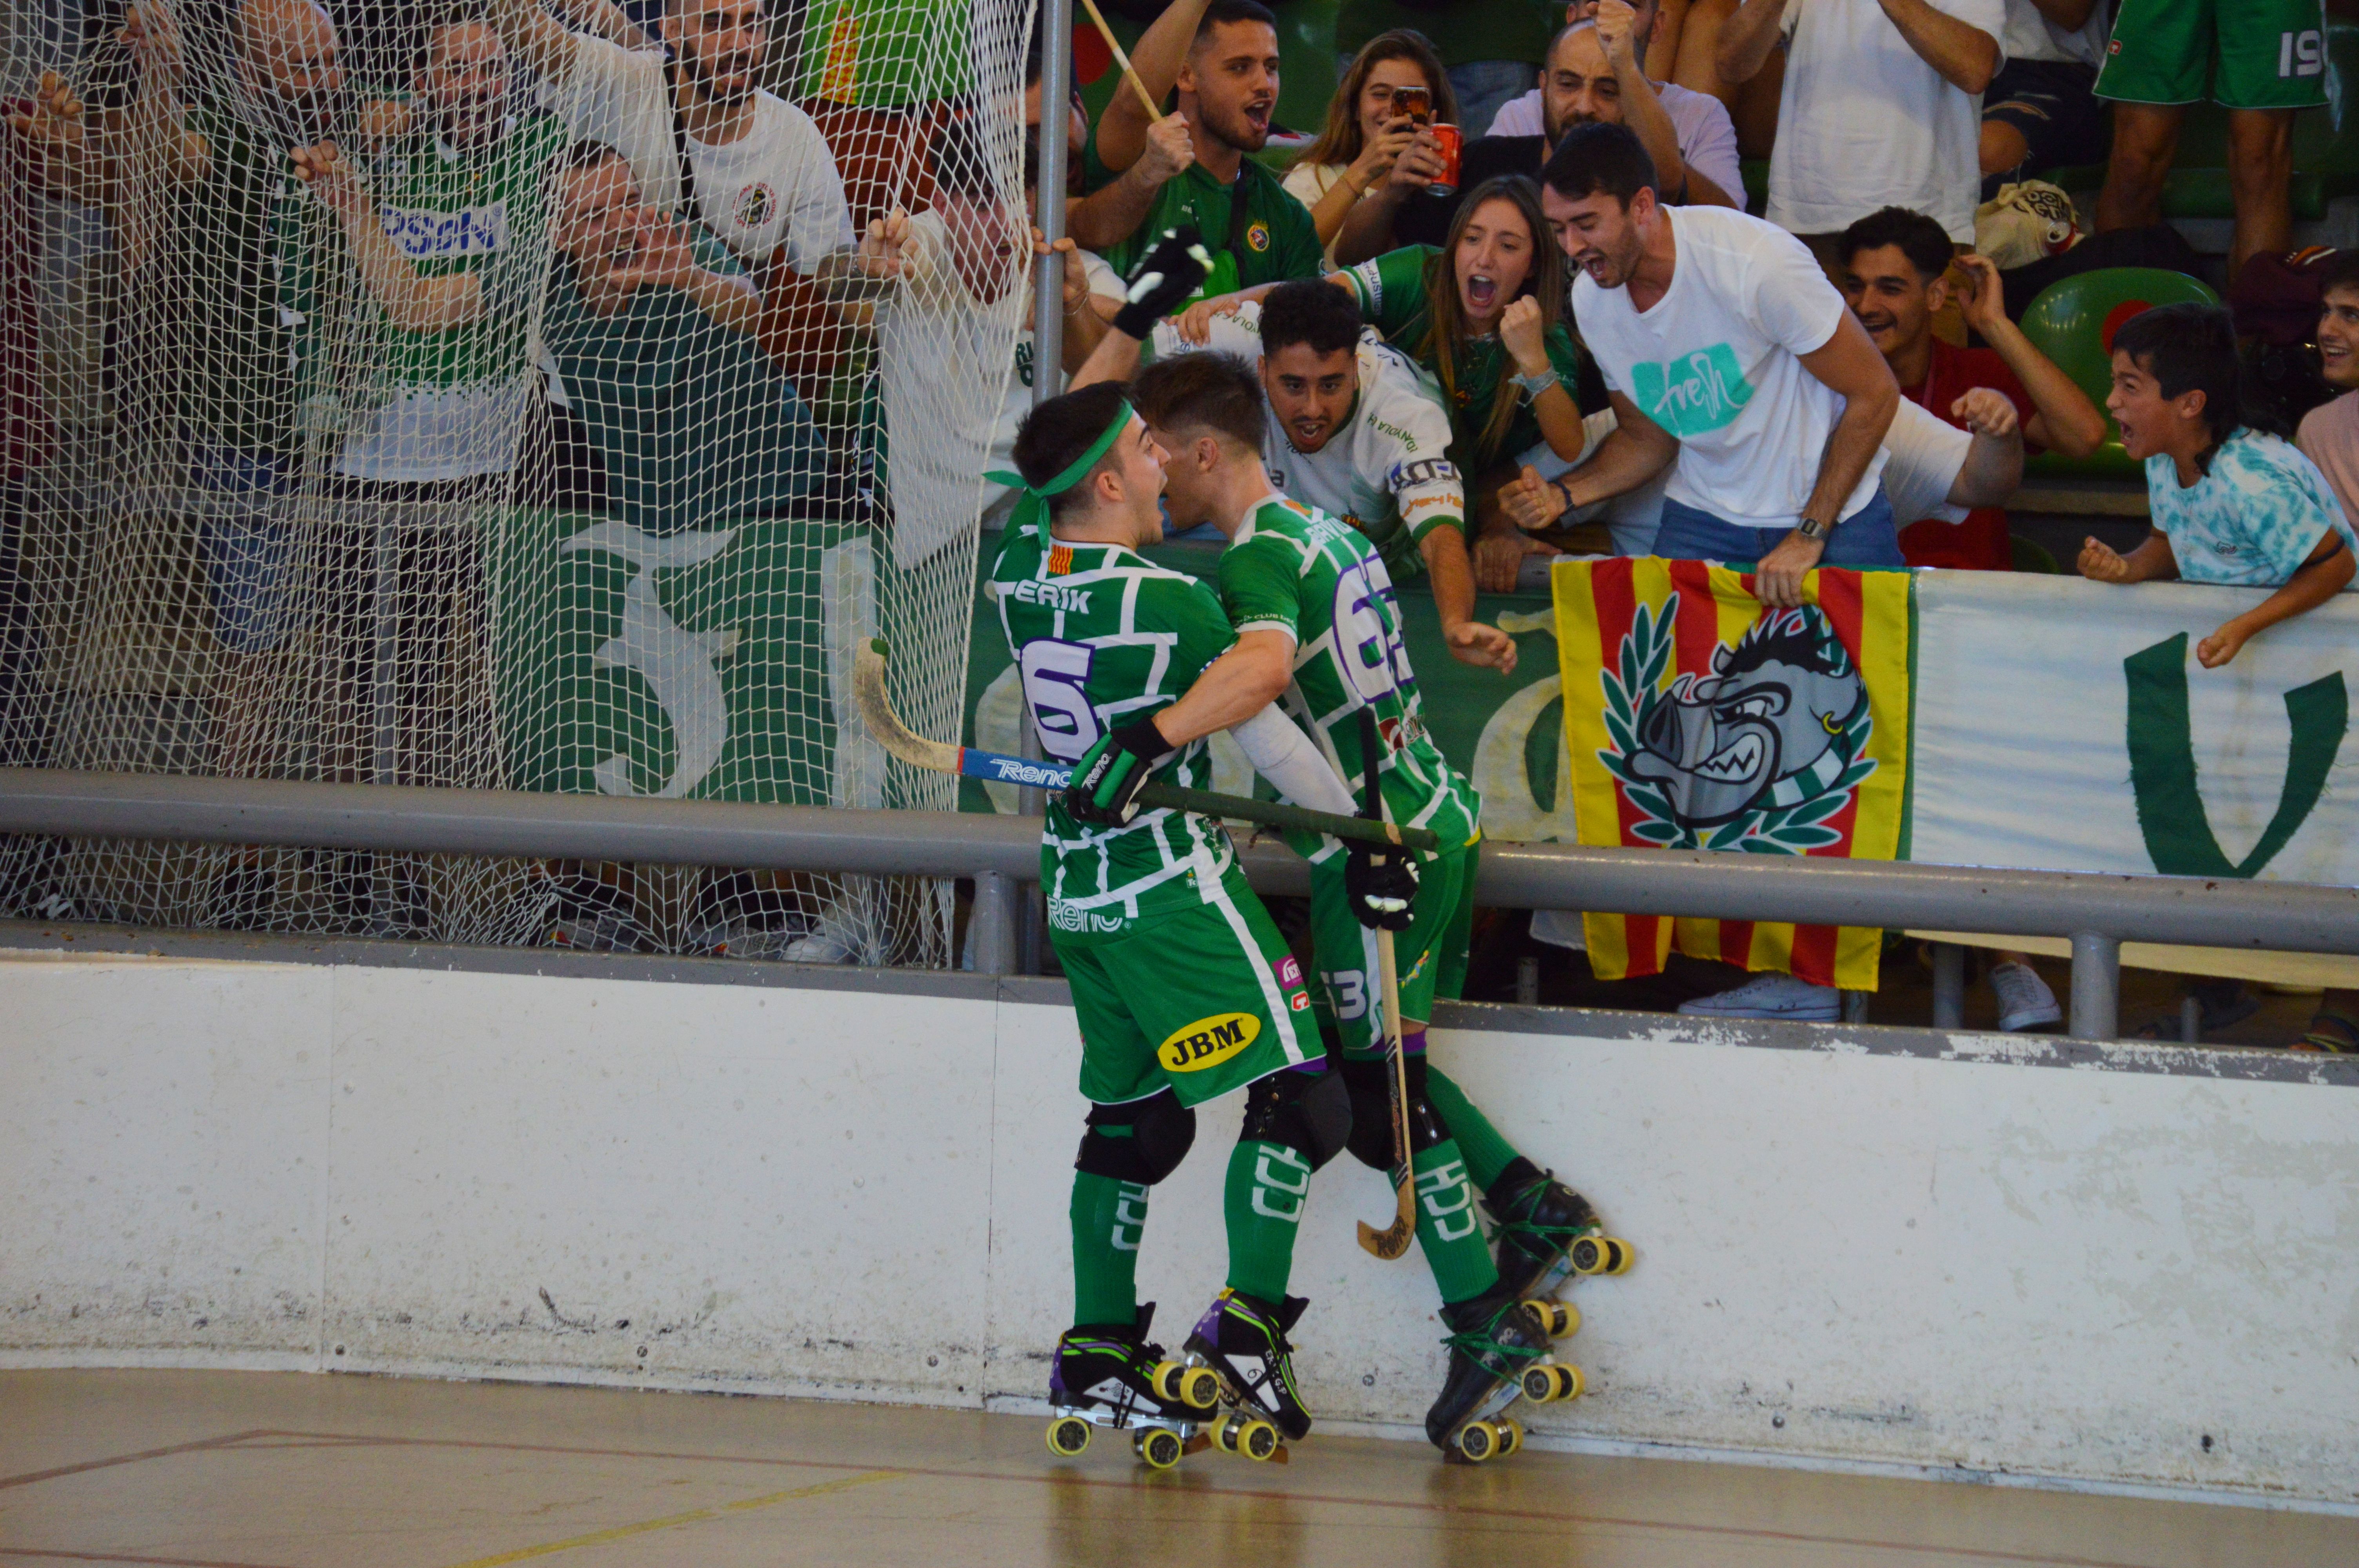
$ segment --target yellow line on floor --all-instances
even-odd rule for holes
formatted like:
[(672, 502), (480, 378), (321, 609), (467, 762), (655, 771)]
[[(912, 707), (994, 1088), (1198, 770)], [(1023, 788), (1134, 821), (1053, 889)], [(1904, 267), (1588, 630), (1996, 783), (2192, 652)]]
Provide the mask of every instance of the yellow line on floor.
[(722, 1519), (734, 1514), (900, 1478), (900, 1473), (878, 1471), (612, 1528), (575, 1537), (453, 1564), (451, 1568), (494, 1568), (581, 1548), (607, 1543), (645, 1533)]

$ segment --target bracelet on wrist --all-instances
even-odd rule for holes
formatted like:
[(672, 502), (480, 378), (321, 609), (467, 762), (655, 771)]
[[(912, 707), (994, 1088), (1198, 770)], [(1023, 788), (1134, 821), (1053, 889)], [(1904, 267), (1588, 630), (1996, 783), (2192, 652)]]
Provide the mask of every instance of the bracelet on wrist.
[(1555, 368), (1551, 365), (1538, 373), (1527, 373), (1520, 371), (1512, 378), (1523, 391), (1527, 402), (1534, 400), (1551, 387), (1560, 385), (1560, 377)]
[(1568, 515), (1577, 507), (1568, 485), (1562, 476), (1549, 481), (1551, 486), (1559, 496), (1563, 507), (1563, 513), (1560, 515)]

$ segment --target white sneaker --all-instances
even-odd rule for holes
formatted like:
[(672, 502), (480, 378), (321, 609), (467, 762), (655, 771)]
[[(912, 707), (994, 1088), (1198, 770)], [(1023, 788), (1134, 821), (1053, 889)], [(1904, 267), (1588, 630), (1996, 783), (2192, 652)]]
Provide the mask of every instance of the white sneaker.
[(2061, 1022), (2061, 1011), (2051, 989), (2036, 971), (2023, 963), (2012, 960), (1993, 966), (1988, 978), (1999, 1007), (1998, 1029), (2005, 1032), (2016, 1032)]
[(1823, 1022), (1836, 1022), (1840, 1013), (1840, 993), (1835, 988), (1818, 986), (1782, 973), (1767, 972), (1729, 990), (1680, 1004), (1679, 1013), (1694, 1016)]

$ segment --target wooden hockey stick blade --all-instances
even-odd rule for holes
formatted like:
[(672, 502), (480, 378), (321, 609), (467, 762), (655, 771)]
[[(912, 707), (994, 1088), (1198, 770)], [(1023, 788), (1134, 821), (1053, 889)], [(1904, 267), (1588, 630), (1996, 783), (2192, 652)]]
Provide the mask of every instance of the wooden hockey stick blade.
[(1376, 932), (1382, 1007), (1384, 1011), (1386, 1041), (1394, 1070), (1390, 1094), (1397, 1156), (1402, 1174), (1396, 1188), (1397, 1208), (1392, 1225), (1379, 1232), (1363, 1221), (1357, 1226), (1361, 1247), (1381, 1260), (1393, 1261), (1405, 1255), (1415, 1230), (1414, 1159), (1410, 1145), (1405, 1061), (1399, 1007), (1398, 980), (1394, 933), (1381, 928)]
[[(890, 756), (924, 770), (1036, 787), (1062, 788), (1069, 771), (1063, 764), (1021, 758), (926, 740), (911, 731), (894, 710), (885, 680), (888, 649), (883, 639), (873, 639), (855, 653), (853, 684), (856, 710), (870, 735)], [(1285, 804), (1160, 784), (1148, 784), (1137, 797), (1143, 805), (1333, 835), (1342, 838), (1431, 850), (1439, 848), (1439, 837), (1429, 828), (1401, 827)]]

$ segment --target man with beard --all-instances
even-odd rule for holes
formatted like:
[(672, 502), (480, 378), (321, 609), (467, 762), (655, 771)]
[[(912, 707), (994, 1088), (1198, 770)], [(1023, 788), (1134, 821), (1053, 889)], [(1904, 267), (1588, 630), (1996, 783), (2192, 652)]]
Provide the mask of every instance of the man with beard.
[(626, 50), (598, 37), (568, 32), (534, 0), (501, 0), (497, 21), (510, 47), (555, 88), (554, 105), (574, 136), (606, 143), (622, 153), (649, 205), (696, 219), (742, 259), (757, 265), (776, 260), (805, 277), (842, 278), (859, 272), (847, 200), (838, 168), (824, 138), (805, 113), (756, 85), (768, 46), (764, 0), (667, 0), (659, 27), (669, 55)]
[(346, 169), (332, 146), (298, 153), (297, 168), (340, 217), (364, 284), (385, 319), (382, 401), (347, 438), (337, 471), (355, 480), (410, 485), (451, 483), (505, 472), (512, 466), (516, 429), (532, 386), (526, 372), (525, 339), (545, 226), (542, 188), (549, 164), (567, 144), (562, 125), (545, 115), (516, 123), (509, 115), (510, 61), (498, 32), (483, 21), (461, 20), (431, 26), (419, 52), (413, 126), (380, 157), (367, 187)]
[[(1310, 214), (1275, 175), (1247, 156), (1265, 147), (1279, 88), (1279, 50), (1274, 16), (1254, 0), (1178, 0), (1143, 35), (1132, 61), (1151, 94), (1177, 88), (1177, 106), (1192, 139), (1194, 161), (1162, 183), (1143, 220), (1125, 236), (1093, 233), (1107, 261), (1125, 276), (1161, 233), (1192, 226), (1214, 261), (1200, 292), (1209, 297), (1249, 286), (1317, 276), (1322, 269), (1323, 249)], [(1149, 151), (1151, 124), (1136, 98), (1124, 93), (1111, 103), (1085, 150), (1085, 182), (1093, 190), (1111, 183)]]
[[(1560, 29), (1550, 45), (1539, 86), (1505, 105), (1482, 138), (1469, 143), (1462, 160), (1461, 192), (1498, 173), (1521, 173), (1536, 179), (1552, 147), (1575, 125), (1596, 123), (1629, 124), (1658, 164), (1667, 205), (1743, 206), (1744, 194), (1735, 135), (1726, 108), (1713, 96), (1647, 80), (1643, 68), (1648, 42), (1662, 27), (1659, 0), (1635, 8), (1624, 0), (1603, 0), (1594, 18), (1575, 20)], [(1407, 243), (1440, 243), (1463, 195), (1435, 200), (1427, 189), (1430, 175), (1413, 160), (1406, 159), (1353, 210), (1336, 238), (1338, 262), (1357, 263)]]

